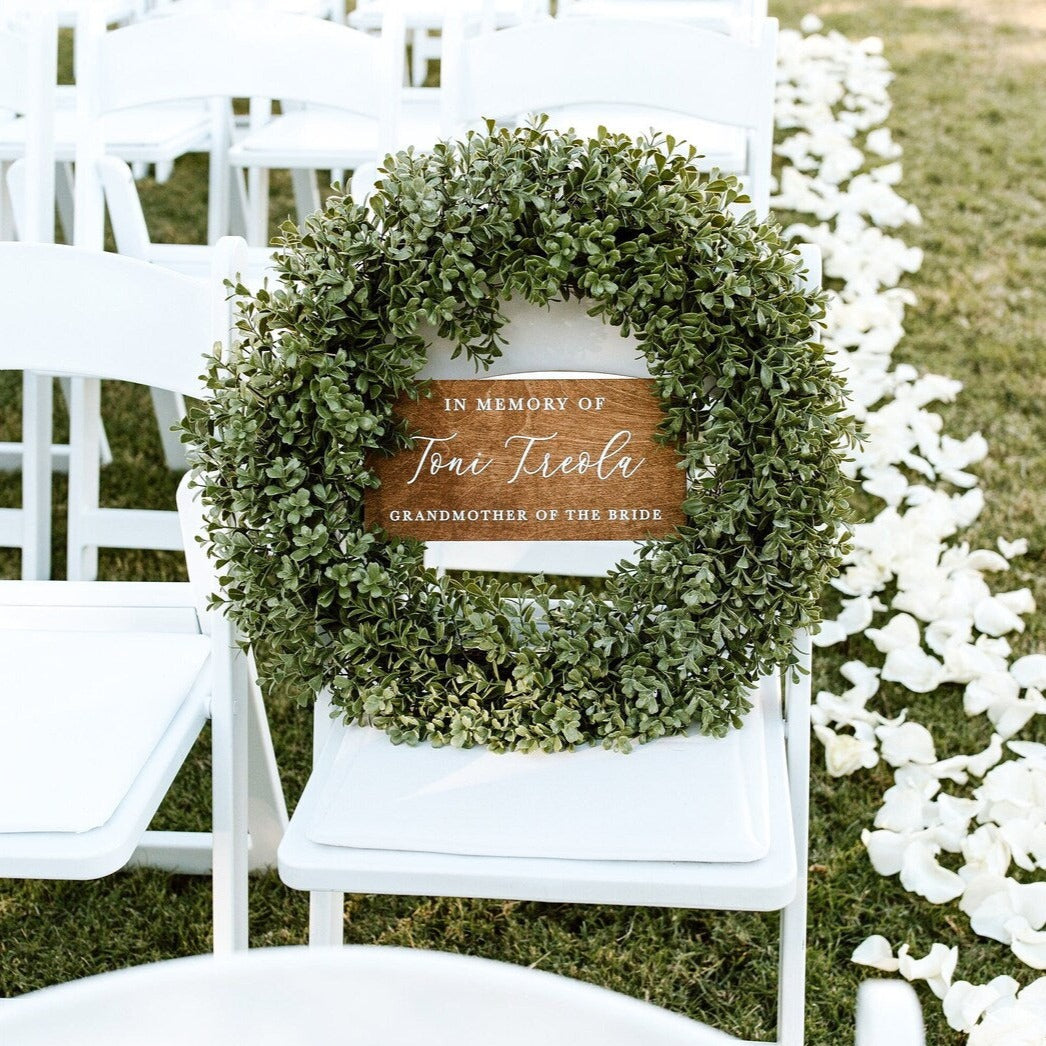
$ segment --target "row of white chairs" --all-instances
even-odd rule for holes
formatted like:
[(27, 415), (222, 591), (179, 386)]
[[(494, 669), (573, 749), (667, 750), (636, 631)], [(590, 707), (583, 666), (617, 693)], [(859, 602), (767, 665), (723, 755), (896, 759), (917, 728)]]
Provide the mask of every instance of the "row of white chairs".
[[(704, 146), (708, 163), (746, 175), (756, 211), (763, 215), (768, 207), (776, 22), (763, 20), (757, 45), (698, 28), (649, 20), (570, 19), (538, 20), (499, 32), (470, 37), (466, 18), (449, 19), (444, 81), (437, 119), (428, 101), (413, 123), (402, 116), (412, 108), (392, 85), (402, 50), (404, 20), (386, 16), (381, 40), (332, 22), (275, 14), (253, 19), (232, 11), (180, 14), (107, 30), (97, 10), (83, 19), (78, 39), (79, 107), (76, 243), (101, 247), (105, 199), (119, 250), (187, 273), (207, 268), (207, 249), (151, 241), (131, 176), (118, 160), (146, 156), (109, 141), (106, 121), (131, 114), (158, 122), (195, 111), (195, 134), (211, 148), (209, 196), (212, 234), (226, 227), (235, 172), (248, 169), (261, 178), (273, 167), (294, 168), (315, 193), (315, 167), (360, 168), (398, 143), (431, 144), (438, 125), (459, 132), (489, 116), (511, 123), (537, 112), (552, 112), (554, 125), (592, 132), (600, 124), (640, 134), (657, 124)], [(98, 461), (105, 458), (104, 432), (92, 419), (80, 420), (94, 405), (77, 403), (75, 433), (78, 446), (70, 507), (68, 577), (95, 577), (98, 546), (177, 549), (178, 530), (170, 514), (98, 507)], [(26, 521), (10, 515), (0, 541), (27, 547), (25, 577), (47, 577), (45, 507)], [(281, 114), (234, 143), (228, 103), (235, 97), (275, 98), (300, 108)], [(166, 459), (172, 468), (184, 465), (182, 445), (170, 430), (183, 409), (180, 400), (158, 393), (154, 398)], [(249, 284), (260, 284), (270, 260), (263, 246), (256, 246), (244, 274)], [(24, 474), (35, 484), (25, 497), (27, 507), (47, 483), (39, 453)], [(15, 185), (40, 188), (44, 183), (38, 161), (36, 174), (13, 178)], [(267, 224), (267, 205), (246, 222), (257, 231)], [(13, 104), (28, 113), (25, 93), (12, 91)], [(395, 127), (410, 125), (406, 139)], [(23, 210), (38, 206), (25, 196)], [(29, 114), (19, 126), (34, 124)]]
[[(184, 482), (179, 495), (189, 583), (0, 581), (0, 877), (84, 879), (105, 875), (131, 862), (214, 877), (214, 951), (224, 953), (247, 948), (248, 868), (276, 864), (286, 885), (310, 892), (310, 943), (342, 944), (345, 891), (780, 912), (778, 1044), (803, 1043), (809, 757), (809, 643), (798, 638), (801, 676), (771, 674), (753, 685), (753, 708), (742, 727), (721, 740), (692, 735), (647, 743), (628, 756), (596, 749), (548, 757), (398, 746), (377, 730), (331, 720), (326, 695), (316, 695), (313, 770), (292, 818), (288, 819), (262, 697), (252, 682), (250, 661), (224, 614), (209, 607), (219, 581), (199, 542), (202, 509)], [(226, 238), (216, 247), (212, 277), (197, 280), (136, 259), (61, 245), (0, 243), (0, 368), (124, 380), (201, 397), (202, 356), (216, 343), (235, 353), (233, 308), (222, 284), (244, 266), (244, 241)], [(645, 374), (639, 343), (618, 336), (574, 302), (512, 313), (506, 350), (489, 376), (579, 369), (596, 345), (607, 375)], [(193, 744), (209, 720), (212, 752), (212, 823), (210, 832), (151, 832), (148, 825)], [(604, 542), (574, 543), (565, 562), (557, 544), (537, 541), (492, 554), (483, 544), (457, 547), (453, 567), (600, 575), (622, 554)], [(441, 379), (475, 376), (451, 346), (433, 337), (422, 376)], [(812, 280), (817, 280), (817, 254), (807, 254)]]

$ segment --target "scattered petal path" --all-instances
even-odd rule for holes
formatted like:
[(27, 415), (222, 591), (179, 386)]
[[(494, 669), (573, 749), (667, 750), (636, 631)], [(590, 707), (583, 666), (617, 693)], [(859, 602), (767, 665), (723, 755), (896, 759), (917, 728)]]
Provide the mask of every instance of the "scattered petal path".
[[(803, 215), (788, 234), (820, 246), (833, 290), (825, 334), (851, 387), (852, 407), (867, 435), (851, 466), (851, 478), (884, 507), (854, 529), (854, 546), (836, 583), (842, 607), (814, 641), (824, 648), (863, 633), (881, 656), (872, 664), (849, 660), (839, 671), (846, 686), (817, 694), (811, 716), (830, 776), (843, 776), (886, 763), (895, 777), (862, 837), (874, 869), (930, 903), (955, 905), (977, 934), (997, 940), (1033, 970), (1046, 970), (1046, 882), (1022, 883), (1015, 873), (1046, 869), (1046, 746), (1016, 739), (1031, 718), (1046, 711), (1046, 654), (1013, 659), (1007, 636), (1024, 631), (1023, 616), (1036, 609), (1028, 589), (1000, 590), (1011, 560), (1027, 551), (1026, 541), (999, 539), (997, 549), (972, 549), (959, 536), (979, 515), (985, 500), (970, 467), (986, 457), (988, 445), (979, 432), (960, 440), (947, 434), (933, 404), (953, 401), (962, 384), (890, 359), (904, 332), (904, 313), (916, 298), (898, 282), (921, 267), (922, 252), (905, 244), (897, 230), (920, 221), (919, 211), (899, 194), (901, 150), (888, 131), (890, 70), (878, 38), (851, 41), (807, 15), (799, 32), (784, 31), (780, 40), (777, 121), (784, 134), (776, 150), (784, 162), (773, 206)], [(1046, 976), (1022, 986), (1011, 977), (998, 977), (985, 985), (953, 980), (959, 948), (936, 942), (922, 958), (873, 934), (852, 953), (854, 962), (925, 983), (942, 1002), (946, 1021), (976, 1046), (1046, 1042)], [(989, 745), (977, 753), (940, 753), (929, 730), (904, 713), (890, 720), (871, 705), (883, 680), (922, 695), (950, 683), (962, 687), (965, 714), (986, 717), (993, 731)]]

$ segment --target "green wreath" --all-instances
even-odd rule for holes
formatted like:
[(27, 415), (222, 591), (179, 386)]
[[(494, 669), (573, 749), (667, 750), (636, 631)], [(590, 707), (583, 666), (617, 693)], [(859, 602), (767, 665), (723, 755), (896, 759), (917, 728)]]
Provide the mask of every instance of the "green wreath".
[[(289, 689), (304, 702), (325, 686), (345, 718), (384, 729), (394, 742), (554, 751), (594, 742), (618, 749), (697, 726), (716, 736), (739, 724), (753, 678), (793, 659), (793, 634), (819, 621), (818, 599), (845, 551), (846, 484), (839, 469), (854, 436), (839, 377), (816, 340), (824, 299), (800, 288), (801, 263), (775, 226), (733, 216), (728, 205), (744, 199), (734, 178), (698, 172), (692, 150), (604, 133), (591, 141), (534, 128), (497, 131), (390, 160), (368, 210), (336, 197), (299, 232), (286, 226), (279, 263), (283, 287), (246, 298), (239, 323), (241, 344), (231, 359), (209, 365), (213, 401), (190, 415), (196, 477), (208, 506), (210, 549), (220, 565), (228, 611), (256, 648), (262, 687)], [(410, 447), (410, 435), (392, 413), (398, 396), (425, 394), (416, 377), (427, 350), (418, 323), (427, 321), (483, 369), (498, 356), (503, 302), (513, 297), (541, 306), (559, 298), (584, 298), (591, 314), (638, 338), (663, 404), (662, 438), (681, 450), (691, 480), (684, 525), (671, 538), (647, 541), (599, 587), (563, 591), (539, 576), (524, 592), (516, 580), (472, 574), (441, 576), (423, 568), (423, 544), (363, 526), (363, 493), (378, 484), (366, 456)]]

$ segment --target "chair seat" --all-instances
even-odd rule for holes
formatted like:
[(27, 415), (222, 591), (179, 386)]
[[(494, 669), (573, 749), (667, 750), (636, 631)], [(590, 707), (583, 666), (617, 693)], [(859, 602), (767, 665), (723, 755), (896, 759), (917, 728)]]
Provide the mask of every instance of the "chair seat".
[(176, 717), (187, 708), (187, 728), (194, 739), (206, 718), (206, 698), (193, 690), (209, 655), (209, 638), (199, 634), (9, 630), (0, 633), (0, 875), (3, 871), (4, 835), (18, 833), (87, 833), (109, 822)]
[[(305, 168), (340, 168), (353, 170), (359, 165), (376, 159), (378, 152), (378, 123), (369, 116), (332, 109), (315, 107), (290, 112), (276, 117), (259, 129), (244, 136), (229, 152), (230, 164), (238, 167)], [(415, 146), (428, 149), (438, 137), (438, 106), (435, 102), (407, 100), (401, 108), (398, 147)]]
[(651, 742), (623, 755), (594, 748), (573, 753), (493, 755), (483, 750), (394, 746), (377, 730), (335, 724), (279, 851), (283, 881), (299, 889), (343, 889), (392, 892), (647, 904), (771, 908), (787, 902), (795, 886), (795, 858), (785, 770), (784, 736), (777, 681), (763, 680), (743, 728), (719, 740), (690, 735)]
[[(105, 114), (102, 119), (103, 135), (107, 152), (130, 162), (162, 163), (173, 160), (187, 152), (207, 150), (210, 137), (210, 115), (207, 101), (203, 100), (152, 104)], [(75, 95), (70, 87), (59, 88), (55, 112), (54, 135), (56, 161), (70, 162), (75, 159), (76, 124)], [(0, 161), (15, 160), (25, 154), (26, 126), (24, 117), (0, 122)]]
[(699, 166), (706, 170), (715, 167), (730, 173), (740, 173), (746, 169), (747, 148), (745, 130), (675, 113), (662, 113), (638, 106), (601, 104), (578, 104), (555, 109), (549, 115), (548, 127), (561, 131), (572, 129), (582, 136), (594, 137), (599, 127), (604, 125), (610, 132), (623, 133), (633, 138), (649, 135), (651, 129), (672, 134), (677, 140), (694, 146), (700, 155)]

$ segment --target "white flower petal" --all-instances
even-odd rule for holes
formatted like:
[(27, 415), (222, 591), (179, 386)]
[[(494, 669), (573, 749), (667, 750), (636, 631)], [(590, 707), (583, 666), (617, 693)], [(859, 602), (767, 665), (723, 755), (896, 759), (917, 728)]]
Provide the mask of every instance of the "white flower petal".
[(1023, 588), (998, 594), (996, 598), (1001, 604), (1014, 613), (1019, 615), (1035, 612), (1036, 604), (1030, 589)]
[(1046, 689), (1046, 654), (1032, 654), (1020, 658), (1013, 662), (1010, 668), (1010, 673), (1022, 688), (1034, 688), (1040, 690)]
[(837, 777), (847, 776), (862, 768), (872, 768), (878, 763), (879, 757), (873, 740), (848, 734), (839, 734), (827, 727), (817, 726), (814, 732), (825, 748), (825, 765), (830, 776)]
[(944, 998), (950, 985), (958, 960), (958, 947), (950, 948), (940, 943), (934, 943), (929, 953), (921, 959), (914, 959), (907, 953), (907, 946), (902, 946), (898, 953), (898, 968), (902, 976), (909, 980), (925, 980), (938, 998)]
[(867, 629), (865, 633), (872, 641), (881, 653), (888, 653), (894, 650), (905, 648), (918, 647), (920, 640), (920, 632), (918, 622), (908, 614), (896, 614), (882, 629)]
[(912, 722), (907, 722), (895, 727), (891, 726), (880, 726), (875, 732), (880, 741), (880, 750), (882, 758), (893, 767), (900, 767), (910, 763), (931, 764), (937, 762), (932, 736), (923, 725)]
[(892, 648), (887, 655), (882, 671), (881, 678), (885, 681), (899, 682), (910, 690), (916, 693), (927, 693), (937, 688), (943, 680), (944, 672), (942, 663), (918, 647)]
[(1023, 632), (1025, 626), (1019, 615), (997, 597), (987, 597), (979, 601), (974, 607), (973, 615), (975, 627), (980, 631), (992, 636), (997, 636), (1014, 631)]
[(974, 985), (966, 981), (955, 982), (949, 989), (943, 1000), (943, 1009), (950, 1028), (958, 1031), (969, 1032), (987, 1009), (1003, 998), (1015, 1000), (1019, 986), (1017, 980), (1007, 976), (1000, 976), (985, 985)]
[(912, 833), (899, 833), (884, 830), (872, 831), (862, 830), (861, 839), (867, 850), (874, 870), (880, 875), (887, 876), (898, 874), (903, 864), (904, 855), (912, 839)]
[(1026, 554), (1028, 550), (1028, 541), (1024, 537), (1011, 542), (1000, 537), (997, 540), (997, 546), (1002, 554), (1009, 560)]
[(872, 935), (859, 944), (852, 954), (851, 960), (855, 963), (873, 968), (885, 972), (897, 972), (899, 965), (899, 961), (893, 954), (892, 948), (886, 938), (880, 935)]
[(941, 846), (924, 839), (915, 839), (909, 845), (901, 858), (900, 881), (909, 892), (916, 893), (935, 905), (960, 897), (966, 888), (966, 882), (955, 873), (942, 867), (935, 859)]

